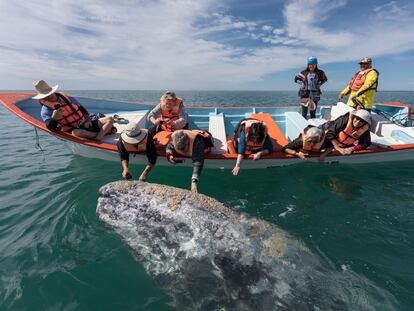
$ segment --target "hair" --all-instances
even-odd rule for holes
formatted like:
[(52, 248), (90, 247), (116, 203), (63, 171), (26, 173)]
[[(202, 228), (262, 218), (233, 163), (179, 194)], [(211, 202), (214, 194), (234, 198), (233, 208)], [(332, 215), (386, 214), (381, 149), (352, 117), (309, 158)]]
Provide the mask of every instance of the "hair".
[(185, 150), (187, 146), (189, 139), (188, 141), (188, 136), (181, 130), (177, 131), (176, 131), (173, 137), (172, 144), (173, 142), (174, 148), (175, 148), (179, 150)]
[(163, 102), (167, 102), (168, 99), (172, 99), (174, 100), (176, 99), (176, 95), (175, 93), (171, 91), (168, 91), (166, 92), (162, 95), (161, 100)]
[(265, 130), (264, 126), (262, 122), (258, 122), (252, 124), (249, 129), (248, 134), (249, 139), (250, 139), (257, 143), (261, 143), (264, 139), (265, 138), (264, 135)]
[[(304, 70), (305, 71), (310, 71), (309, 68), (309, 63)], [(315, 66), (316, 66), (314, 71), (317, 71), (318, 69), (318, 64), (315, 64)]]

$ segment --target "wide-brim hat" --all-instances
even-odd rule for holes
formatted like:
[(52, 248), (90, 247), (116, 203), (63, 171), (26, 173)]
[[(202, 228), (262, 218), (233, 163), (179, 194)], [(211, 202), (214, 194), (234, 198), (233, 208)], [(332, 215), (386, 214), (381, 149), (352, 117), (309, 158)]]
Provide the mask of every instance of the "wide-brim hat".
[(34, 99), (42, 99), (47, 97), (52, 94), (56, 92), (58, 88), (58, 85), (51, 87), (43, 80), (40, 80), (32, 84), (36, 87), (35, 88), (38, 93), (37, 95), (32, 97)]
[(131, 122), (126, 126), (126, 127), (121, 134), (121, 137), (123, 141), (129, 144), (137, 144), (141, 142), (146, 136), (148, 132), (147, 129), (141, 129), (137, 123)]

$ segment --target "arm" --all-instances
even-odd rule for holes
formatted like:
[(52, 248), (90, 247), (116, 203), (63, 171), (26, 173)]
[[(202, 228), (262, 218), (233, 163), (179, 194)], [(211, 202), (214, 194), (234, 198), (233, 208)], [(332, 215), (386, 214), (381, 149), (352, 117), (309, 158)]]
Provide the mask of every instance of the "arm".
[(59, 118), (57, 117), (61, 115), (50, 108), (46, 106), (42, 105), (41, 112), (41, 117), (45, 124), (48, 129), (49, 130), (53, 132), (57, 130), (58, 123), (55, 121)]
[(153, 124), (156, 126), (160, 124), (161, 114), (161, 105), (159, 104), (155, 107), (154, 107), (148, 115), (147, 119)]
[(359, 142), (358, 145), (354, 146), (353, 149), (355, 151), (363, 150), (368, 148), (371, 144), (370, 131), (368, 130), (359, 138)]
[(184, 127), (188, 122), (187, 118), (187, 114), (185, 111), (185, 109), (183, 103), (180, 104), (180, 110), (179, 108), (180, 113), (179, 114), (179, 118), (175, 121), (173, 123), (173, 128), (176, 129), (180, 129)]
[(123, 178), (127, 179), (131, 179), (132, 178), (132, 174), (129, 171), (129, 166), (128, 168), (129, 160), (129, 153), (125, 148), (123, 144), (121, 139), (119, 139), (117, 144), (118, 152), (119, 156), (120, 156), (122, 168), (123, 170), (122, 174)]
[(327, 77), (324, 72), (325, 71), (319, 70), (319, 86), (320, 86), (327, 82), (328, 81)]
[(205, 156), (204, 151), (206, 147), (204, 141), (203, 137), (198, 136), (195, 140), (194, 142), (192, 158), (193, 164), (193, 173), (191, 179), (191, 191), (196, 192), (198, 192), (197, 185), (198, 182), (203, 168)]
[(146, 154), (148, 161), (147, 165), (146, 166), (141, 174), (139, 178), (140, 181), (146, 181), (146, 179), (149, 173), (152, 169), (156, 162), (157, 158), (157, 154), (155, 145), (153, 141), (152, 137), (148, 137), (147, 141), (146, 150)]
[(347, 95), (351, 92), (351, 88), (350, 90), (349, 85), (347, 85), (341, 92), (338, 96), (338, 99), (342, 99), (342, 98)]
[(269, 135), (267, 135), (265, 139), (264, 146), (263, 144), (263, 149), (255, 154), (254, 153), (253, 160), (258, 160), (264, 155), (271, 154), (273, 151), (273, 144), (271, 139)]
[(241, 163), (244, 157), (245, 147), (245, 135), (243, 127), (242, 129), (241, 127), (240, 132), (239, 138), (240, 142), (238, 144), (237, 152), (238, 154), (235, 166), (232, 171), (233, 175), (237, 176), (241, 168)]

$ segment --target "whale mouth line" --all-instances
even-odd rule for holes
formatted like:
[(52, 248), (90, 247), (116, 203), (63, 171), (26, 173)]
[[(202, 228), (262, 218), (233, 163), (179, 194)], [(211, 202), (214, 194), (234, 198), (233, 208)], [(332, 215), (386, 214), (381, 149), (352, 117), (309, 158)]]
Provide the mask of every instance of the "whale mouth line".
[(172, 303), (178, 310), (270, 310), (277, 308), (295, 310), (389, 310), (398, 309), (395, 298), (388, 292), (375, 286), (370, 281), (349, 270), (338, 273), (333, 266), (313, 253), (303, 244), (275, 225), (232, 210), (216, 200), (207, 196), (168, 186), (136, 181), (117, 181), (101, 187), (97, 208), (97, 216), (118, 233), (138, 262), (142, 264), (148, 274), (153, 277), (158, 286), (171, 297)]

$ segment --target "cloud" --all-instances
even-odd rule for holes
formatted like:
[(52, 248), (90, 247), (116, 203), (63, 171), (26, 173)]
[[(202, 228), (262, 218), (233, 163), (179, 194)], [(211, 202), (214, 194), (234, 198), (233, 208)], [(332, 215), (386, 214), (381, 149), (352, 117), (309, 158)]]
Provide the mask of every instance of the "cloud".
[[(379, 56), (396, 54), (414, 49), (414, 34), (409, 25), (413, 17), (411, 13), (392, 1), (384, 5), (374, 7), (371, 16), (364, 20), (363, 31), (358, 32), (344, 28), (327, 30), (326, 23), (332, 23), (332, 17), (340, 10), (346, 9), (347, 1), (309, 0), (290, 0), (282, 9), (282, 20), (264, 21), (230, 14), (231, 8), (219, 0), (202, 0), (108, 1), (41, 0), (34, 2), (20, 0), (16, 1), (2, 1), (0, 5), (0, 56), (1, 88), (30, 88), (31, 82), (42, 78), (75, 89), (237, 89), (258, 81), (269, 74), (302, 67), (306, 56), (317, 53), (323, 63), (354, 60), (364, 55)], [(354, 29), (355, 21), (350, 19), (349, 28)]]

